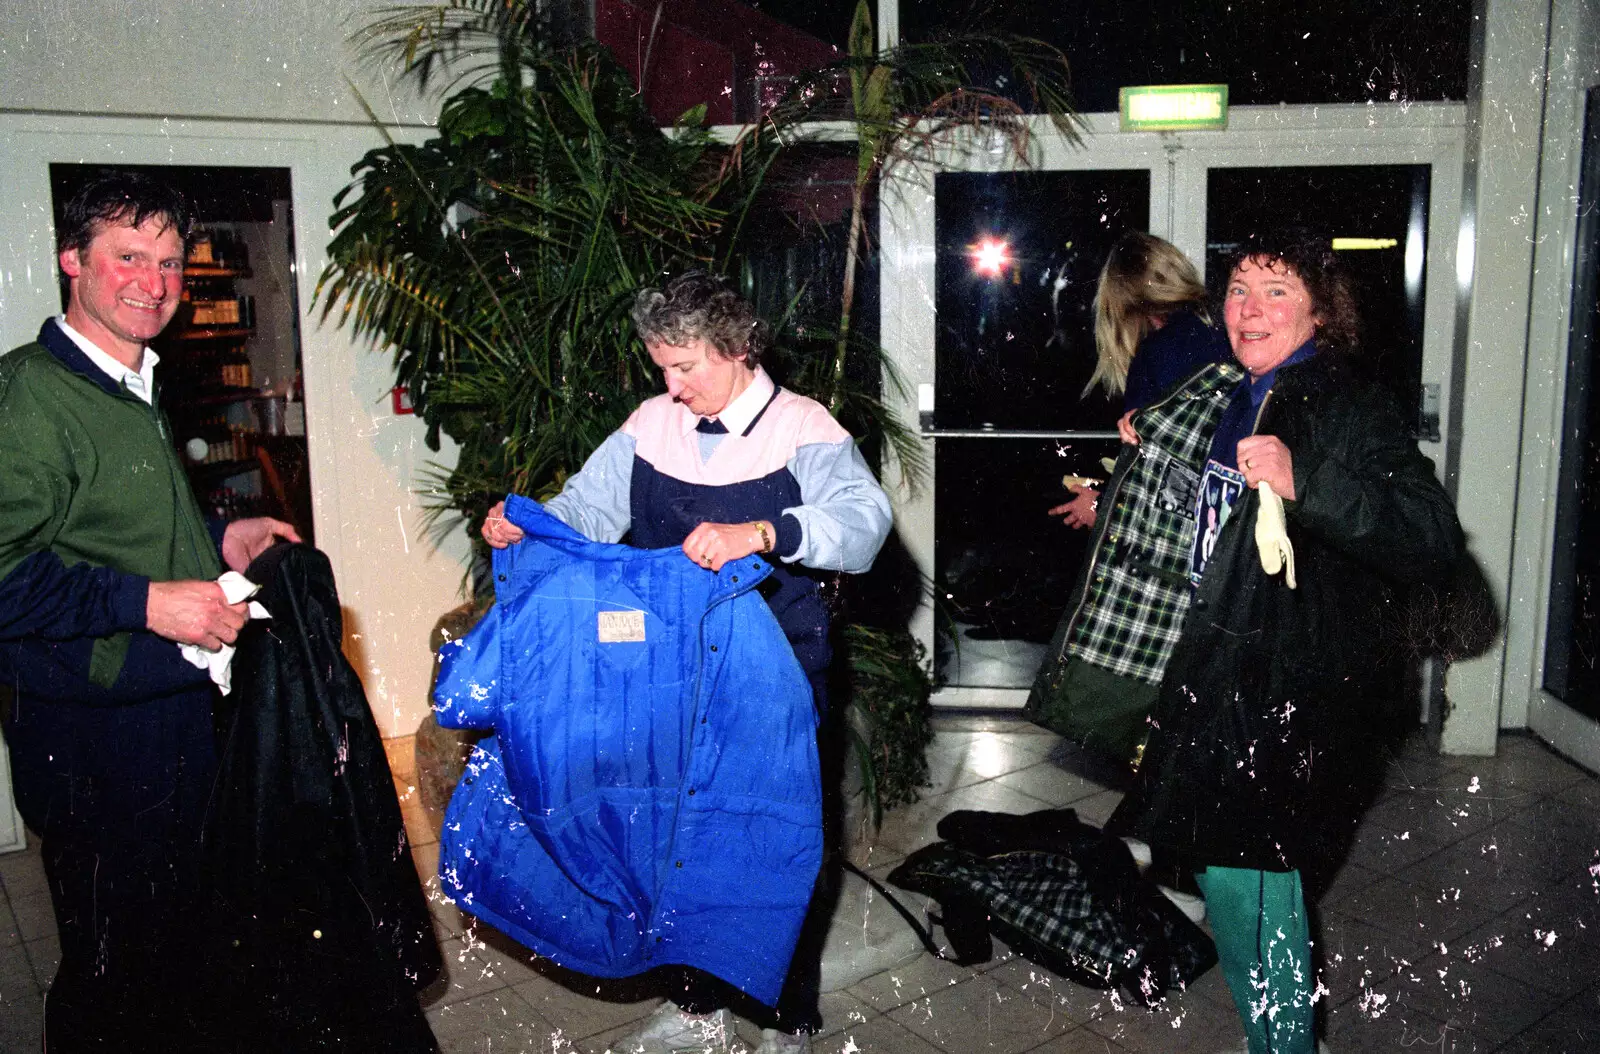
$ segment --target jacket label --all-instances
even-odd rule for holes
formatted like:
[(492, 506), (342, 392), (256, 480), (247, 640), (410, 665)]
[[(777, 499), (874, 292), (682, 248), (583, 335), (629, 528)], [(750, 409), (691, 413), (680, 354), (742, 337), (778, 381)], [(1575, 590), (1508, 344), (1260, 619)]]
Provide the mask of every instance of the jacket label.
[(1163, 468), (1156, 500), (1164, 511), (1190, 510), (1194, 508), (1199, 488), (1200, 474), (1175, 459), (1169, 459)]
[(598, 616), (598, 639), (599, 643), (642, 642), (646, 641), (644, 610), (627, 610), (625, 611), (599, 611)]

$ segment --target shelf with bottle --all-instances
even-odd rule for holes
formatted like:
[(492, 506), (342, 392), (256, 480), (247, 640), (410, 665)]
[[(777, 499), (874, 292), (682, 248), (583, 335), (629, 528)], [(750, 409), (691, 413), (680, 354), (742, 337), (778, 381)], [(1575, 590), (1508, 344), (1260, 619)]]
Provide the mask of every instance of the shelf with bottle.
[(247, 278), (252, 276), (250, 269), (225, 266), (186, 263), (184, 271), (186, 279), (190, 280), (202, 278)]
[(190, 276), (211, 274), (248, 275), (250, 269), (248, 248), (243, 238), (225, 226), (198, 230), (191, 238), (185, 257), (185, 274)]
[(226, 523), (239, 519), (270, 514), (275, 511), (270, 502), (260, 494), (244, 494), (230, 487), (216, 487), (207, 492), (201, 502), (202, 509), (207, 517)]
[(213, 279), (187, 284), (183, 292), (177, 319), (180, 326), (178, 333), (179, 339), (194, 340), (237, 336), (243, 338), (250, 336), (255, 330), (255, 300), (253, 296), (235, 293), (231, 279)]
[(241, 342), (221, 343), (195, 347), (185, 350), (183, 365), (188, 385), (188, 402), (219, 396), (227, 396), (223, 401), (236, 401), (254, 394), (254, 376), (250, 358)]
[(191, 327), (173, 334), (173, 339), (184, 341), (218, 341), (247, 339), (253, 334), (253, 330), (240, 326), (219, 326), (215, 327)]
[(238, 293), (235, 280), (250, 276), (248, 252), (242, 238), (224, 227), (200, 231), (192, 240), (186, 255), (184, 290), (174, 335), (179, 340), (218, 340), (249, 337), (255, 326), (255, 297)]
[(209, 475), (235, 463), (254, 464), (259, 435), (254, 421), (243, 422), (232, 420), (227, 412), (219, 412), (190, 423), (183, 451), (190, 463), (191, 473), (203, 472)]

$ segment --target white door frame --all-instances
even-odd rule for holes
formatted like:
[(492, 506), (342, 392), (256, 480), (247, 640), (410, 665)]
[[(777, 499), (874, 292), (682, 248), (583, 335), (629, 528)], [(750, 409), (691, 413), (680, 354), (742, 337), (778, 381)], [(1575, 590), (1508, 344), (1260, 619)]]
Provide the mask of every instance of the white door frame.
[[(1147, 169), (1151, 177), (1150, 229), (1168, 238), (1202, 267), (1205, 259), (1206, 171), (1211, 167), (1323, 166), (1427, 164), (1431, 166), (1423, 366), (1425, 383), (1441, 384), (1441, 408), (1449, 412), (1459, 275), (1457, 264), (1466, 115), (1461, 103), (1424, 104), (1234, 107), (1227, 131), (1192, 133), (1121, 133), (1116, 114), (1090, 114), (1081, 146), (1066, 142), (1041, 120), (1038, 125), (1036, 170)], [(933, 171), (1006, 171), (1005, 152), (968, 142), (919, 169), (903, 169), (884, 183), (879, 217), (882, 346), (905, 388), (885, 395), (905, 421), (919, 421), (918, 388), (935, 395), (935, 239)], [(886, 473), (901, 539), (928, 582), (934, 572), (934, 516), (932, 479), (913, 492), (891, 464)], [(1025, 690), (947, 687), (935, 694), (935, 706), (1016, 709), (1026, 697)], [(931, 596), (925, 591), (910, 630), (933, 655), (935, 622)], [(1421, 443), (1422, 450), (1443, 467), (1446, 452), (1442, 443)], [(934, 440), (924, 436), (924, 449), (936, 475)], [(1449, 440), (1452, 421), (1442, 420), (1442, 434)]]
[(1531, 303), (1528, 327), (1528, 360), (1522, 422), (1523, 432), (1517, 491), (1527, 499), (1517, 501), (1510, 593), (1519, 609), (1507, 618), (1502, 726), (1525, 726), (1557, 749), (1592, 770), (1600, 772), (1600, 723), (1566, 706), (1543, 688), (1568, 364), (1577, 226), (1576, 197), (1581, 171), (1586, 92), (1600, 83), (1600, 12), (1582, 0), (1558, 0), (1552, 7), (1549, 54), (1563, 59), (1551, 64), (1545, 107)]

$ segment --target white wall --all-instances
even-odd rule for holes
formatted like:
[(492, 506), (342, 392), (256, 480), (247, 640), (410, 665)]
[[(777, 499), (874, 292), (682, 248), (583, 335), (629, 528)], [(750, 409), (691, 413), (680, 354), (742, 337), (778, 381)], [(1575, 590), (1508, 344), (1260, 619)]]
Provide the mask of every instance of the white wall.
[[(1547, 0), (1487, 0), (1474, 30), (1481, 42), (1469, 85), (1467, 154), (1458, 270), (1464, 326), (1457, 326), (1457, 374), (1452, 388), (1459, 412), (1448, 415), (1455, 433), (1446, 474), (1473, 552), (1508, 623), (1535, 615), (1510, 588), (1523, 395), (1527, 365), (1530, 281), (1532, 273), (1549, 7)], [(1502, 725), (1519, 726), (1517, 703), (1508, 704), (1504, 691), (1505, 633), (1485, 655), (1450, 665), (1444, 689), (1450, 706), (1442, 730), (1442, 748), (1449, 754), (1491, 754)], [(1532, 493), (1521, 500), (1543, 500)]]
[(364, 114), (344, 79), (349, 76), (382, 119), (396, 123), (429, 123), (435, 112), (377, 67), (356, 62), (348, 38), (370, 20), (373, 12), (397, 5), (387, 0), (0, 0), (0, 108), (69, 114), (131, 114), (170, 117), (236, 117), (296, 123), (330, 121), (363, 122)]
[[(347, 643), (384, 734), (409, 734), (427, 712), (428, 637), (435, 618), (458, 602), (467, 545), (460, 536), (436, 552), (425, 538), (414, 486), (427, 461), (454, 457), (427, 451), (418, 419), (390, 414), (388, 357), (352, 344), (342, 331), (318, 325), (308, 308), (324, 262), (332, 197), (349, 181), (349, 166), (383, 139), (364, 119), (343, 77), (360, 75), (368, 97), (387, 115), (414, 121), (425, 109), (385, 90), (381, 77), (359, 74), (346, 51), (345, 38), (368, 6), (350, 0), (249, 2), (58, 0), (49, 4), (0, 0), (0, 187), (9, 207), (0, 211), (0, 349), (31, 340), (44, 316), (60, 310), (55, 288), (48, 164), (54, 162), (288, 167), (292, 188), (314, 508), (317, 543), (332, 559), (349, 620)], [(416, 139), (426, 132), (413, 127), (397, 134)]]

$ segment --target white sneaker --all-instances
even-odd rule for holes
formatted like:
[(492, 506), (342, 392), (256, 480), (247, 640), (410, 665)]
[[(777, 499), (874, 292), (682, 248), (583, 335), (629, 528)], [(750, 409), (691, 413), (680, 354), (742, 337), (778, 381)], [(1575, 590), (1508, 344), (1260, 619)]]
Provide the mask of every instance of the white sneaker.
[(807, 1033), (793, 1034), (765, 1027), (762, 1031), (762, 1040), (754, 1054), (808, 1054), (811, 1050), (811, 1035)]
[(1152, 865), (1152, 851), (1149, 845), (1140, 840), (1129, 837), (1123, 837), (1122, 840), (1129, 850), (1138, 870), (1142, 873)]
[(1206, 914), (1204, 897), (1179, 891), (1170, 887), (1158, 884), (1157, 888), (1160, 893), (1176, 906), (1191, 921), (1197, 925), (1204, 921)]
[(673, 1054), (677, 1052), (693, 1052), (697, 1054), (720, 1054), (728, 1049), (728, 1041), (733, 1035), (728, 1011), (723, 1008), (706, 1015), (689, 1015), (668, 999), (647, 1019), (640, 1030), (611, 1045), (609, 1049), (614, 1054)]

